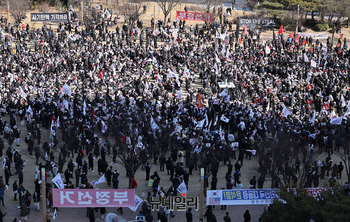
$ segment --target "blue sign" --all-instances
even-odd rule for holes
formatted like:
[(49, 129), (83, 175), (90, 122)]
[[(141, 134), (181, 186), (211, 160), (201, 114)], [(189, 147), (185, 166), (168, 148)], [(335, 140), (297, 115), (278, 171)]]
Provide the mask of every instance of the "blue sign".
[(268, 205), (272, 203), (274, 199), (279, 199), (279, 193), (278, 195), (279, 190), (269, 189), (236, 189), (234, 190), (207, 190), (207, 205)]

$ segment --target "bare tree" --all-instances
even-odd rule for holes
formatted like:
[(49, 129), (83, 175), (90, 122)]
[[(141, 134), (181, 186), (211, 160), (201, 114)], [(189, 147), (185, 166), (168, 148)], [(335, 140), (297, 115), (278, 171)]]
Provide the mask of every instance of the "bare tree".
[[(117, 156), (116, 162), (123, 166), (125, 168), (127, 176), (129, 180), (129, 189), (132, 185), (132, 179), (142, 163), (142, 155), (147, 155), (146, 149), (140, 149), (137, 145), (139, 141), (139, 135), (140, 135), (138, 130), (141, 126), (142, 121), (138, 122), (139, 117), (135, 115), (134, 118), (128, 118), (124, 120), (116, 119), (113, 120), (113, 125), (117, 125), (118, 127), (113, 128), (112, 131), (115, 141), (116, 141), (116, 145), (119, 149)], [(121, 139), (125, 135), (125, 142)]]
[(158, 0), (157, 5), (158, 3), (158, 5), (162, 11), (164, 15), (164, 23), (166, 23), (166, 20), (169, 15), (171, 12), (181, 0)]
[(205, 12), (207, 13), (211, 13), (215, 14), (218, 12), (214, 9), (217, 7), (221, 6), (224, 2), (223, 0), (202, 0), (202, 4), (205, 8)]
[(118, 7), (119, 11), (123, 13), (125, 17), (125, 19), (128, 23), (130, 25), (139, 19), (140, 15), (144, 12), (140, 12), (140, 8), (141, 9), (143, 5), (142, 4), (143, 1), (139, 0), (132, 0), (134, 1), (127, 2), (123, 4), (118, 5)]
[(26, 18), (27, 18), (26, 14), (29, 10), (31, 5), (31, 1), (29, 0), (12, 0), (14, 1), (9, 1), (9, 11), (11, 15), (15, 20), (16, 25), (17, 24), (19, 24)]

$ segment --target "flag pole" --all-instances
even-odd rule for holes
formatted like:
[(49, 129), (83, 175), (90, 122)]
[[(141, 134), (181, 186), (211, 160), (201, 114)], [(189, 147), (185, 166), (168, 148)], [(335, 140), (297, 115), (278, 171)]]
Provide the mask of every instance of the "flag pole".
[(204, 168), (201, 168), (200, 175), (200, 185), (201, 183), (200, 192), (200, 218), (199, 218), (201, 222), (205, 221), (203, 219), (203, 209), (204, 193)]
[(45, 168), (43, 168), (41, 169), (42, 177), (42, 206), (43, 218), (43, 222), (44, 222), (48, 221), (46, 219), (46, 195), (45, 180)]

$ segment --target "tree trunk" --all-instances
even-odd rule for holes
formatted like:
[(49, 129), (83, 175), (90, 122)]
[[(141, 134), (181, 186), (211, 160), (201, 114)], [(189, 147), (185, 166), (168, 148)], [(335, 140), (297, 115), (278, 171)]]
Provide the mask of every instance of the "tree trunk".
[(133, 176), (130, 172), (128, 175), (129, 179), (129, 189), (132, 189), (132, 180)]
[(314, 20), (314, 11), (311, 12), (312, 20)]

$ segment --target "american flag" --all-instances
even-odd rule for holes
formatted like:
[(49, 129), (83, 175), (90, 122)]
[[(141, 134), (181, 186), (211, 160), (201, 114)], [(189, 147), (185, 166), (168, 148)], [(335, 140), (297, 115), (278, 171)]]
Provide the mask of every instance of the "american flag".
[(220, 197), (210, 197), (209, 200), (209, 205), (220, 205)]

